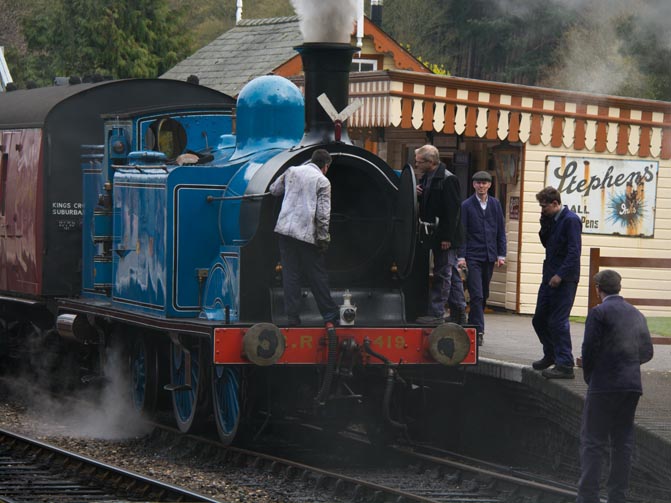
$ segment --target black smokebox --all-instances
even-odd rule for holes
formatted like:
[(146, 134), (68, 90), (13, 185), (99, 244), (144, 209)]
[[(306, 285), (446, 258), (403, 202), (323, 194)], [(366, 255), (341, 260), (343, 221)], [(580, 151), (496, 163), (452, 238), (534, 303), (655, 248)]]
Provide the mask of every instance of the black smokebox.
[[(317, 100), (322, 93), (326, 94), (336, 111), (340, 112), (348, 105), (349, 89), (349, 76), (353, 54), (360, 49), (349, 44), (337, 43), (306, 43), (295, 48), (301, 56), (305, 75), (305, 133), (301, 142), (301, 146), (335, 141), (334, 123)], [(351, 143), (345, 126), (343, 124), (341, 141), (345, 143)]]

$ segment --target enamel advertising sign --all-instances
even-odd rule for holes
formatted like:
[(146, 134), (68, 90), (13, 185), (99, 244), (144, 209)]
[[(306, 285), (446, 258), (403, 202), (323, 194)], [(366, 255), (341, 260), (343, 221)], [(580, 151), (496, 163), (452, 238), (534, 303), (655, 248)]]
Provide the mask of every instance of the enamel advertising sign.
[(551, 185), (559, 190), (563, 204), (580, 216), (583, 223), (583, 233), (643, 237), (654, 237), (654, 229), (658, 168), (658, 162), (645, 160), (622, 160), (557, 156), (546, 156), (546, 185)]

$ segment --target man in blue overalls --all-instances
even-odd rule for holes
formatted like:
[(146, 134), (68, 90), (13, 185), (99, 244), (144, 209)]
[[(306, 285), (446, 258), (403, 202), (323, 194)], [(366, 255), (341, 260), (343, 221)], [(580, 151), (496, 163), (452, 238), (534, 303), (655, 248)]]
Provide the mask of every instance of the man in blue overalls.
[(601, 303), (590, 311), (586, 320), (582, 353), (584, 379), (588, 386), (583, 410), (580, 443), (581, 475), (578, 487), (577, 503), (597, 503), (601, 501), (599, 495), (603, 454), (610, 446), (610, 471), (607, 482), (608, 492), (608, 503), (625, 503), (629, 482), (632, 454), (634, 446), (634, 418), (638, 402), (642, 394), (641, 365), (652, 359), (654, 351), (648, 326), (645, 317), (619, 294), (621, 287), (621, 276), (614, 270), (601, 270), (593, 278)]
[(574, 378), (572, 348), (570, 332), (569, 317), (574, 301), (580, 274), (581, 241), (582, 223), (577, 215), (562, 205), (559, 191), (553, 187), (547, 187), (536, 194), (541, 210), (541, 228), (539, 235), (546, 252), (543, 267), (542, 281), (539, 289), (536, 308), (532, 323), (538, 337), (543, 347), (543, 358), (532, 363), (533, 369), (542, 371), (545, 378)]
[(488, 193), (492, 183), (492, 176), (485, 171), (478, 171), (471, 177), (475, 193), (462, 202), (461, 216), (466, 240), (459, 251), (458, 266), (469, 270), (466, 282), (470, 298), (470, 308), (468, 318), (469, 324), (476, 326), (478, 346), (483, 344), (485, 324), (484, 317), (484, 310), (489, 294), (489, 286), (493, 275), (494, 267), (500, 267), (504, 265), (507, 251), (507, 241), (505, 231), (505, 222), (502, 209), (499, 201)]

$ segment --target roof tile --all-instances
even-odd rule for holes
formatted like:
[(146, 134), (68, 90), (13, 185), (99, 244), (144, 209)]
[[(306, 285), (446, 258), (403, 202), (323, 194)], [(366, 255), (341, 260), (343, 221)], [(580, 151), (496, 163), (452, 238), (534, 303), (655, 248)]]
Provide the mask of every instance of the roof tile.
[(232, 96), (237, 95), (250, 78), (271, 73), (272, 70), (296, 55), (295, 46), (303, 44), (297, 16), (272, 18), (241, 20), (237, 25), (166, 72), (160, 77), (180, 80), (184, 80), (191, 74), (199, 75), (200, 83)]

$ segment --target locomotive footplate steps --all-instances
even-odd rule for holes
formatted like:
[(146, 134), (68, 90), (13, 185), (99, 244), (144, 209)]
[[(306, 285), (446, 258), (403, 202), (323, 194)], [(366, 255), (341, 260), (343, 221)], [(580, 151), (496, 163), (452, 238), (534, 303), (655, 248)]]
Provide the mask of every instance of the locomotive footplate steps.
[(197, 336), (211, 337), (214, 329), (222, 325), (221, 321), (217, 322), (201, 319), (194, 319), (166, 318), (145, 313), (123, 310), (113, 305), (108, 301), (85, 299), (58, 299), (58, 305), (59, 313), (76, 313), (95, 316), (110, 321), (121, 322), (143, 328), (159, 330), (165, 332), (172, 332)]
[(184, 374), (185, 382), (180, 384), (170, 383), (165, 385), (163, 390), (170, 391), (192, 391), (192, 373), (191, 375), (192, 363), (191, 352), (181, 343), (177, 334), (171, 332), (170, 337), (174, 350), (178, 351), (183, 354), (184, 366)]

